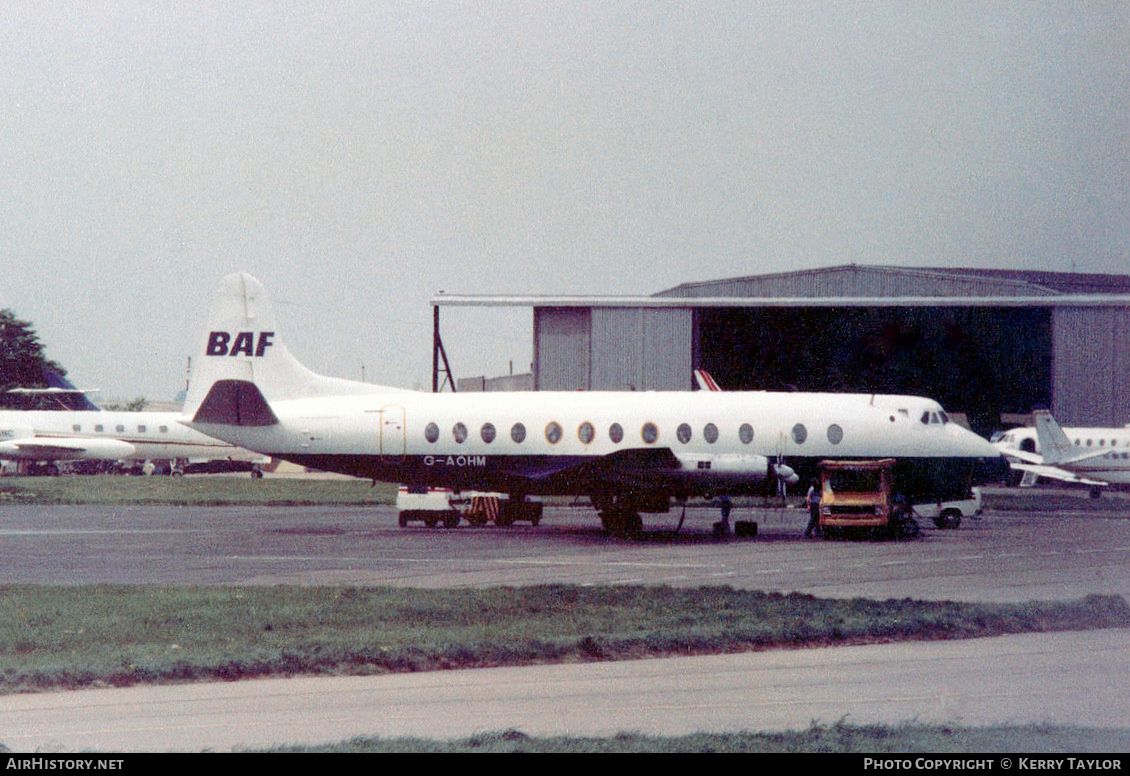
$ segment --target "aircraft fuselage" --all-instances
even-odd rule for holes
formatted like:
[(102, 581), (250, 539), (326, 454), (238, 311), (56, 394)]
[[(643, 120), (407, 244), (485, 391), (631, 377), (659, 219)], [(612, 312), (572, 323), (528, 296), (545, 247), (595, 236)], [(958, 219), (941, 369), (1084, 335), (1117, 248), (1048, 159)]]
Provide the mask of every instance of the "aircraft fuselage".
[(180, 421), (184, 418), (177, 412), (60, 411), (0, 411), (0, 458), (47, 461), (72, 460), (134, 460), (213, 459), (260, 460), (263, 456), (236, 449), (231, 445), (185, 427)]
[[(896, 477), (906, 493), (930, 498), (959, 491), (964, 495), (972, 481), (984, 479), (1000, 462), (986, 442), (954, 424), (924, 423), (918, 419), (937, 403), (919, 398), (844, 394), (664, 392), (557, 392), (438, 394), (393, 393), (270, 401), (278, 422), (267, 426), (193, 423), (193, 427), (241, 446), (313, 468), (411, 485), (494, 490), (524, 494), (593, 494), (600, 491), (665, 493), (677, 497), (776, 490), (776, 470), (785, 467), (804, 477), (815, 473), (817, 462), (829, 458), (895, 457), (900, 461)], [(876, 397), (891, 406), (875, 406)]]

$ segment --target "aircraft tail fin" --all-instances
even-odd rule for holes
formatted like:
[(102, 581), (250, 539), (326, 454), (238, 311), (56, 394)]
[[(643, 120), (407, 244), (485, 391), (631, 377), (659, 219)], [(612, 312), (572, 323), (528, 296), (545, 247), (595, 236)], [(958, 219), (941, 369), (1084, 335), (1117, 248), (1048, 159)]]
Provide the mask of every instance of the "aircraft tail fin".
[(43, 372), (44, 380), (47, 384), (48, 388), (67, 395), (65, 405), (68, 409), (82, 411), (100, 411), (100, 407), (93, 403), (86, 395), (88, 391), (76, 388), (72, 383), (59, 373), (46, 368)]
[(29, 409), (43, 409), (43, 403), (52, 404), (51, 409), (70, 411), (98, 411), (102, 409), (87, 398), (86, 393), (97, 392), (97, 389), (78, 389), (58, 372), (45, 368), (42, 373), (48, 388), (25, 388), (21, 387), (9, 389), (6, 393), (25, 397), (34, 397), (40, 403), (22, 408)]
[(184, 411), (194, 422), (239, 425), (268, 425), (277, 421), (270, 409), (270, 402), (308, 397), (350, 395), (395, 390), (364, 383), (321, 376), (304, 367), (289, 351), (277, 333), (275, 316), (265, 289), (256, 279), (246, 273), (236, 273), (223, 278), (215, 295), (206, 330), (194, 363)]
[(710, 373), (703, 369), (694, 369), (693, 374), (697, 389), (715, 392), (719, 392), (722, 390), (715, 381)]
[(1045, 463), (1053, 465), (1077, 456), (1077, 450), (1050, 412), (1046, 410), (1037, 410), (1034, 414), (1034, 420), (1040, 451)]

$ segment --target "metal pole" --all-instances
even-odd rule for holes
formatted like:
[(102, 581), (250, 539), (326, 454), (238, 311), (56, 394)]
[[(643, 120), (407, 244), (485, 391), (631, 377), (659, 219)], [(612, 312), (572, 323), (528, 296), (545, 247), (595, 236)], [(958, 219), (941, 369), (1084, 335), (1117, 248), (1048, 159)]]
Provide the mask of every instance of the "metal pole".
[(433, 393), (438, 393), (439, 389), (438, 362), (439, 362), (440, 340), (440, 310), (438, 304), (433, 307), (433, 358), (432, 381), (432, 389)]

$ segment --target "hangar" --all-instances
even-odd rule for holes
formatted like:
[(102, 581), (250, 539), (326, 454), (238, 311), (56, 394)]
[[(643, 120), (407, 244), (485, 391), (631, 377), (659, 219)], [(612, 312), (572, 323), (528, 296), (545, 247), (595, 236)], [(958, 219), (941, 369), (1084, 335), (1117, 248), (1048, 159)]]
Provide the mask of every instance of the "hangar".
[(1001, 413), (1025, 413), (1048, 406), (1064, 425), (1119, 426), (1130, 422), (1130, 276), (1011, 270), (852, 265), (684, 284), (651, 296), (470, 296), (446, 294), (434, 298), (437, 376), (443, 355), (438, 323), (440, 306), (529, 306), (533, 312), (533, 370), (530, 387), (536, 390), (691, 390), (693, 369), (706, 368), (724, 389), (911, 393), (934, 397), (951, 411), (965, 413), (974, 429), (985, 432), (999, 426)]

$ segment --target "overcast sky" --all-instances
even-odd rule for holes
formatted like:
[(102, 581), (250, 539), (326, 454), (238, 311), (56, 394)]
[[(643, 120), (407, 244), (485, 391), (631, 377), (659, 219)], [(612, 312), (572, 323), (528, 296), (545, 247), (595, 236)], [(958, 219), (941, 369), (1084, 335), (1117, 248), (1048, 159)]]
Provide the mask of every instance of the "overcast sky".
[[(259, 277), (277, 304), (281, 338), (316, 372), (430, 389), (431, 298), (434, 293), (650, 294), (683, 282), (856, 263), (1130, 273), (1130, 4), (1123, 2), (774, 2), (332, 2), (37, 2), (0, 9), (0, 304), (34, 325), (50, 357), (63, 364), (79, 387), (101, 387), (104, 397), (171, 399), (184, 385), (185, 361), (197, 347), (213, 291), (222, 275), (243, 269)], [(444, 336), (456, 376), (526, 371), (530, 357), (530, 312), (445, 311)]]

